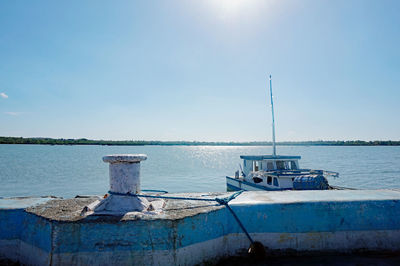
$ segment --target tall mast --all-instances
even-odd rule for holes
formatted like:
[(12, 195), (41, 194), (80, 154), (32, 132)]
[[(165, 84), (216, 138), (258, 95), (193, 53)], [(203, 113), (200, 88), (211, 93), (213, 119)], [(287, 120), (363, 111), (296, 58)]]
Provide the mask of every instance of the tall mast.
[(276, 152), (275, 135), (275, 130), (274, 113), (273, 99), (272, 90), (272, 77), (270, 74), (269, 78), (270, 92), (270, 97), (272, 113), (272, 131), (273, 149), (273, 156), (276, 156)]

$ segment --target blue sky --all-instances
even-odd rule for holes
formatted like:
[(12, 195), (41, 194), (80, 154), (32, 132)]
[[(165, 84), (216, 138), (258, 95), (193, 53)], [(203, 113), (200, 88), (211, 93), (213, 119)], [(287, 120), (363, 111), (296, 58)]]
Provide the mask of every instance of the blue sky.
[(400, 139), (399, 107), (400, 93), (400, 1), (340, 1), (276, 1), (246, 0), (195, 1), (64, 1), (0, 1), (0, 136), (46, 137), (103, 139), (233, 141), (250, 141), (271, 140), (271, 118), (267, 83), (268, 75), (272, 73), (275, 104), (277, 141), (293, 140), (396, 140)]

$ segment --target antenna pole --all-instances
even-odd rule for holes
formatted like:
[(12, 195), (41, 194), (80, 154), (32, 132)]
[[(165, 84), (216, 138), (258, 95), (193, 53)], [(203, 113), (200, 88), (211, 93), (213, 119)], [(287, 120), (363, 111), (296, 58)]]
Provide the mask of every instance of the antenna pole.
[(272, 131), (273, 149), (273, 156), (276, 156), (276, 152), (275, 135), (275, 130), (274, 113), (273, 99), (272, 88), (272, 76), (270, 75), (269, 77), (270, 93), (271, 106), (272, 112)]

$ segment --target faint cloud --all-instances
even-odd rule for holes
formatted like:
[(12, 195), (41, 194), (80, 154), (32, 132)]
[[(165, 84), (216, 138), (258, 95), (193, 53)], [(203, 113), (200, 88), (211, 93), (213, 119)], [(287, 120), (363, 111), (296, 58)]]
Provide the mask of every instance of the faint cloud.
[(1, 99), (2, 98), (7, 99), (8, 97), (9, 96), (2, 92), (0, 94)]
[(23, 113), (20, 112), (5, 112), (5, 114), (13, 116), (18, 116)]

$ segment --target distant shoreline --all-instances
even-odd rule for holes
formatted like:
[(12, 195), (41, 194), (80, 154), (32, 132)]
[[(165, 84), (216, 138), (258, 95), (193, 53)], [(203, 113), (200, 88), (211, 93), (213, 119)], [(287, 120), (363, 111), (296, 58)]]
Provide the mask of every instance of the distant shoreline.
[[(155, 141), (133, 140), (118, 141), (108, 140), (91, 140), (83, 138), (79, 139), (70, 139), (36, 138), (10, 137), (0, 137), (0, 144), (27, 144), (50, 145), (96, 145), (119, 146), (148, 146), (152, 145), (171, 146), (271, 146), (273, 142), (264, 142), (260, 141), (250, 142), (214, 142), (192, 141)], [(319, 141), (293, 141), (277, 142), (276, 145), (283, 146), (400, 146), (400, 141), (383, 141), (379, 140), (371, 141), (351, 140), (347, 141), (325, 141), (321, 140)]]

